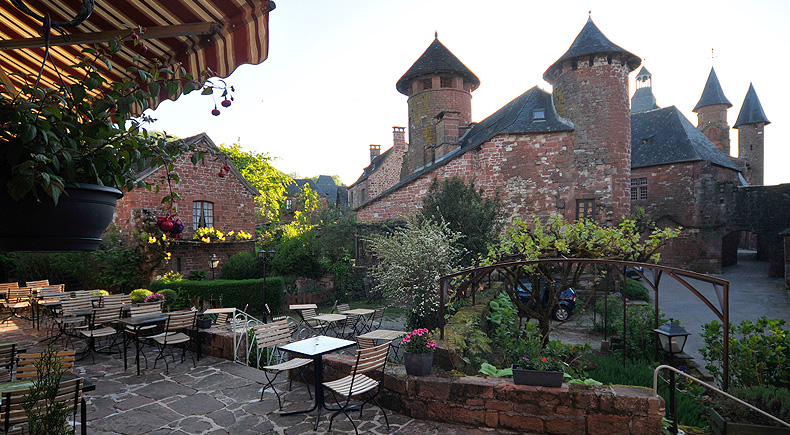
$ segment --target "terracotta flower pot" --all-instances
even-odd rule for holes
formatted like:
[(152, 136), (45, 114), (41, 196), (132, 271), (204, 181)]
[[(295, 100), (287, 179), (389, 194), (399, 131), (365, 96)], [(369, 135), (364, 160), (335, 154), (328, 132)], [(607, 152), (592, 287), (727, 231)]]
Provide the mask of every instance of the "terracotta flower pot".
[(564, 373), (560, 371), (551, 371), (535, 370), (521, 369), (514, 366), (512, 368), (514, 383), (518, 385), (527, 385), (551, 387), (557, 388), (562, 386), (564, 375)]
[(404, 352), (404, 363), (407, 374), (417, 376), (423, 376), (430, 374), (433, 358), (433, 352), (416, 354)]

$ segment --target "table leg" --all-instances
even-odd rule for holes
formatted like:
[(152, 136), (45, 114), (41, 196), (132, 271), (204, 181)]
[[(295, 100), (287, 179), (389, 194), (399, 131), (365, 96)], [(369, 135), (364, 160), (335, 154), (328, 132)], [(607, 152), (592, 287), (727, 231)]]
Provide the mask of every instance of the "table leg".
[(124, 336), (124, 341), (123, 345), (124, 349), (124, 370), (128, 370), (127, 356), (127, 352), (128, 340), (127, 342), (128, 333), (125, 327), (123, 332)]
[[(324, 398), (324, 392), (322, 387), (323, 377), (322, 355), (313, 356), (314, 370), (314, 380), (315, 400), (313, 405), (311, 408), (302, 410), (283, 412), (279, 414), (282, 416), (286, 416), (301, 413), (306, 413), (318, 409), (318, 417), (320, 417), (321, 408)], [(315, 426), (317, 430), (318, 420), (317, 418)]]

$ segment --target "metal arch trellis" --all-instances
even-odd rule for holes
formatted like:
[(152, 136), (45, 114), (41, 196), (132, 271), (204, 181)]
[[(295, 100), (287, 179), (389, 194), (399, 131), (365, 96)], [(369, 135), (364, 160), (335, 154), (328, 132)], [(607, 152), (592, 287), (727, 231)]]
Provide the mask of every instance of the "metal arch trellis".
[[(464, 270), (440, 277), (439, 282), (440, 310), (440, 337), (444, 338), (446, 306), (450, 292), (450, 284), (452, 280), (467, 278), (453, 292), (472, 298), (472, 304), (475, 304), (476, 284), (493, 272), (499, 270), (506, 270), (518, 267), (546, 264), (578, 264), (610, 265), (621, 274), (624, 280), (627, 267), (633, 269), (654, 292), (654, 327), (658, 329), (659, 303), (659, 286), (663, 275), (667, 274), (685, 287), (702, 301), (719, 319), (723, 324), (723, 390), (728, 390), (729, 379), (729, 281), (682, 269), (654, 264), (617, 260), (578, 258), (556, 258), (550, 259), (512, 261), (493, 264)], [(689, 278), (712, 285), (716, 295), (719, 307), (717, 307), (689, 282)], [(647, 270), (652, 270), (652, 280), (643, 272)]]

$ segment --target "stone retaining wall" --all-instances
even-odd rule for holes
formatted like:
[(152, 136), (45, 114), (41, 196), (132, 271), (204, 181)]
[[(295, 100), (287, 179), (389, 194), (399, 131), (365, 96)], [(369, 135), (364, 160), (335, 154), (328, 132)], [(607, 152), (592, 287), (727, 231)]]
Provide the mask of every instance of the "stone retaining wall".
[[(428, 376), (418, 377), (406, 375), (402, 365), (388, 365), (383, 381), (379, 402), (386, 408), (414, 418), (544, 434), (570, 435), (661, 434), (661, 421), (665, 410), (663, 398), (653, 396), (650, 389), (623, 386), (597, 387), (565, 384), (560, 388), (553, 388), (515, 385), (511, 378), (449, 377)], [(325, 379), (336, 379), (348, 373), (354, 362), (353, 356), (332, 354), (324, 357)]]

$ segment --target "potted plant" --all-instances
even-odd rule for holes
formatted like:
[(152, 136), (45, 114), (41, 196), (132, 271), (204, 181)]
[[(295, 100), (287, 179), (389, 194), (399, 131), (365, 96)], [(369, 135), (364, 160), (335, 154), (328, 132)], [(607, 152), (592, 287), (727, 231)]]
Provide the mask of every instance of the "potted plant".
[(404, 349), (404, 363), (407, 374), (417, 376), (423, 376), (430, 373), (433, 360), (433, 355), (437, 343), (429, 338), (430, 331), (426, 328), (419, 328), (407, 333), (405, 337), (402, 338), (400, 342)]
[(564, 364), (556, 359), (538, 355), (531, 356), (524, 356), (513, 365), (512, 368), (514, 383), (520, 385), (529, 385), (551, 387), (561, 387), (564, 375)]
[[(711, 427), (716, 435), (742, 435), (749, 434), (772, 435), (790, 435), (790, 427), (784, 426), (773, 420), (749, 409), (745, 406), (729, 399), (719, 398), (710, 410)], [(765, 385), (748, 388), (732, 388), (728, 393), (786, 422), (790, 422), (790, 389)]]
[[(134, 66), (127, 68), (128, 79), (112, 83), (99, 74), (99, 68), (109, 64), (108, 58), (121, 49), (120, 39), (109, 42), (109, 47), (85, 49), (63, 73), (69, 80), (48, 86), (34, 76), (14, 94), (0, 86), (0, 206), (4, 210), (0, 222), (0, 251), (26, 250), (65, 251), (98, 249), (101, 234), (112, 219), (116, 200), (122, 196), (121, 189), (152, 186), (137, 178), (144, 169), (165, 166), (167, 174), (162, 183), (179, 180), (170, 163), (183, 152), (193, 151), (192, 161), (196, 163), (205, 153), (165, 135), (149, 133), (145, 128), (153, 119), (141, 112), (156, 103), (160, 97), (171, 97), (203, 87), (206, 94), (216, 87), (210, 82), (202, 84), (181, 68), (171, 69), (162, 65), (146, 70)], [(177, 197), (171, 190), (163, 203)]]

